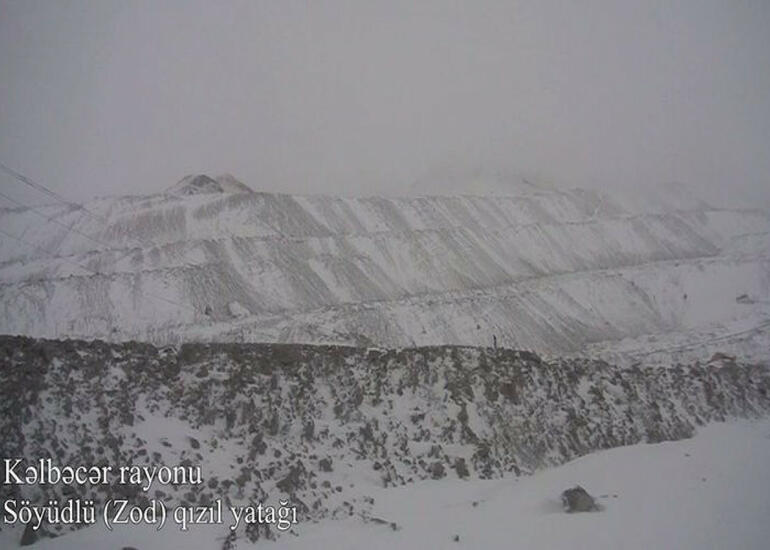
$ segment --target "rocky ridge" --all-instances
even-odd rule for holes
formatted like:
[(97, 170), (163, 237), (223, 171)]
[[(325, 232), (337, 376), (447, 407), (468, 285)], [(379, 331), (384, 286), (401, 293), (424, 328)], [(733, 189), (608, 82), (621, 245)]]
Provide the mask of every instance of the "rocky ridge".
[[(389, 486), (445, 477), (495, 478), (510, 473), (521, 475), (604, 448), (690, 437), (699, 425), (732, 418), (765, 415), (770, 411), (770, 368), (727, 361), (710, 364), (620, 368), (600, 361), (577, 359), (545, 361), (533, 353), (502, 349), (443, 346), (407, 349), (391, 349), (273, 344), (185, 344), (178, 347), (156, 347), (148, 344), (45, 340), (0, 336), (0, 456), (25, 458), (27, 462), (50, 456), (58, 464), (201, 465), (204, 484), (154, 487), (147, 493), (132, 485), (58, 486), (5, 486), (1, 498), (24, 498), (40, 503), (52, 498), (90, 498), (98, 505), (121, 496), (139, 504), (155, 497), (169, 504), (276, 502), (285, 498), (298, 507), (301, 521), (355, 515), (371, 521), (366, 487)], [(276, 536), (276, 531), (251, 529), (247, 537)]]

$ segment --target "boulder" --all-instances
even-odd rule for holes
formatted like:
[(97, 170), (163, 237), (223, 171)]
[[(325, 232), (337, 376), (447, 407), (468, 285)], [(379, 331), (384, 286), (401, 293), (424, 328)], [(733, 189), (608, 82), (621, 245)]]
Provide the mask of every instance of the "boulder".
[(570, 513), (577, 512), (584, 512), (595, 511), (598, 509), (594, 499), (585, 489), (578, 485), (573, 488), (565, 490), (561, 496), (563, 506), (566, 512)]
[(21, 540), (19, 545), (23, 547), (32, 545), (38, 540), (39, 536), (37, 531), (33, 527), (33, 523), (27, 523), (27, 524), (23, 532)]

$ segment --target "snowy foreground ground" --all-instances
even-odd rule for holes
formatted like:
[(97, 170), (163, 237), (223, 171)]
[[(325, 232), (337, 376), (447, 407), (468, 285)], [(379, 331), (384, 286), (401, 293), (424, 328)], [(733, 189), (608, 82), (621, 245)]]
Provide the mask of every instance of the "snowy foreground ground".
[[(375, 492), (374, 516), (399, 525), (395, 531), (387, 524), (364, 522), (359, 518), (298, 525), (296, 535), (286, 534), (277, 542), (267, 541), (254, 545), (239, 540), (236, 548), (345, 549), (503, 548), (509, 550), (513, 548), (668, 549), (767, 549), (770, 545), (770, 419), (713, 425), (702, 429), (694, 439), (650, 445), (638, 445), (599, 452), (531, 476), (491, 481), (426, 481), (409, 486)], [(128, 546), (143, 550), (166, 548), (219, 549), (223, 541), (223, 526), (199, 527), (182, 534), (171, 524), (158, 533), (150, 528), (135, 528), (109, 533), (100, 525), (58, 538), (41, 541), (33, 548), (58, 549), (117, 549)], [(597, 497), (604, 508), (602, 512), (567, 514), (560, 509), (559, 492), (576, 484), (580, 484)], [(21, 531), (0, 532), (0, 548), (15, 548)]]

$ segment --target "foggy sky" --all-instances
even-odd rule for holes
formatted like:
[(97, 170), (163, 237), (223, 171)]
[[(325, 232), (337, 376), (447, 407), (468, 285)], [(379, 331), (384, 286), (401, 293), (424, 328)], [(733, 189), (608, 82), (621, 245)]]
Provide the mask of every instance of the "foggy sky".
[[(160, 192), (188, 173), (231, 173), (256, 189), (303, 193), (400, 194), (412, 192), (415, 181), (501, 173), (567, 186), (612, 187), (676, 181), (690, 183), (717, 197), (737, 193), (770, 203), (770, 1), (610, 1), (497, 1), (260, 2), (0, 1), (0, 160), (75, 201), (98, 195)], [(0, 186), (6, 190), (16, 183), (0, 174)]]

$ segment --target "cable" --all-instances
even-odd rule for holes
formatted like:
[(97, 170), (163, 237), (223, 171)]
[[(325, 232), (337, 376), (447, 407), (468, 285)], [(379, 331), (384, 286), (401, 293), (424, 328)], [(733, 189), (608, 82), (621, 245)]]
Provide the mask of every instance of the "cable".
[(95, 243), (105, 247), (109, 250), (112, 250), (112, 245), (88, 235), (74, 228), (74, 223), (72, 226), (68, 226), (52, 217), (47, 216), (35, 208), (27, 205), (1, 192), (0, 193), (0, 197), (1, 197), (31, 212), (48, 221), (65, 228), (70, 232), (76, 233), (90, 240)]
[[(69, 200), (39, 183), (10, 168), (0, 160), (0, 168), (18, 181), (52, 197), (64, 204), (81, 211), (87, 215), (109, 226), (109, 220), (103, 216), (93, 213), (84, 206)], [(62, 226), (106, 247), (110, 249), (110, 245), (76, 230), (72, 226), (68, 226), (49, 217), (22, 203), (3, 194), (3, 197), (34, 212), (48, 220)], [(176, 302), (172, 300), (145, 292), (146, 295), (192, 311), (197, 315), (199, 312), (197, 308)], [(0, 230), (5, 235), (34, 248), (45, 251), (49, 255), (56, 257), (55, 253), (41, 248), (18, 237)], [(148, 248), (162, 248), (151, 241), (147, 242), (137, 237), (128, 237)], [(70, 260), (59, 256), (61, 260), (91, 272), (97, 275), (101, 274)]]
[[(81, 264), (60, 256), (58, 256), (53, 252), (45, 249), (29, 242), (19, 237), (6, 232), (0, 228), (0, 234), (2, 234), (35, 249), (42, 250), (53, 257), (96, 275), (101, 276), (103, 274)], [(138, 291), (140, 294), (163, 301), (170, 304), (190, 310), (197, 315), (198, 311), (196, 308), (179, 303), (159, 295), (152, 294), (148, 292)]]
[[(82, 211), (87, 215), (102, 222), (108, 226), (110, 222), (107, 218), (98, 214), (92, 212), (82, 205), (69, 200), (57, 193), (49, 189), (44, 185), (37, 182), (10, 168), (0, 160), (0, 168), (18, 181), (30, 187), (55, 199), (61, 203)], [(148, 248), (161, 248), (160, 246), (151, 241), (147, 241), (138, 237), (133, 237), (129, 235), (128, 237)]]
[[(37, 190), (55, 198), (58, 200), (69, 204), (69, 201), (63, 197), (28, 178), (10, 168), (1, 161), (0, 162), (0, 168), (12, 176), (16, 179)], [(71, 206), (76, 206), (78, 205), (71, 204)]]

